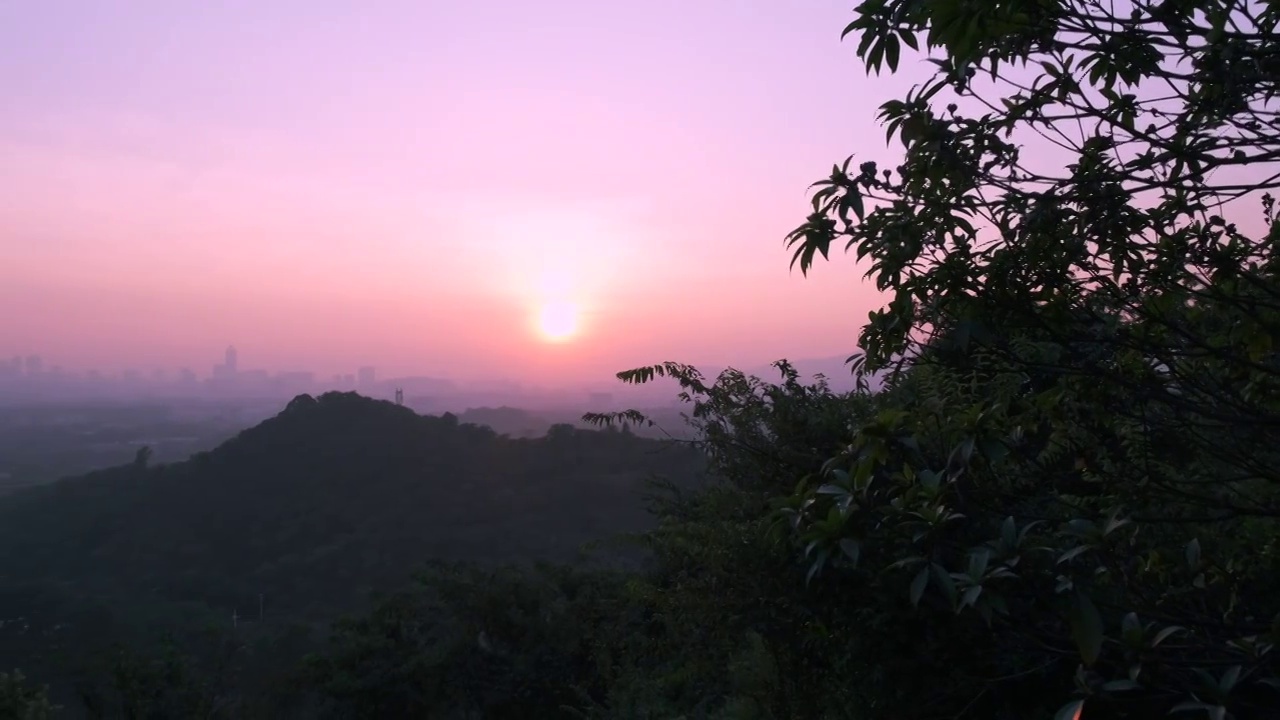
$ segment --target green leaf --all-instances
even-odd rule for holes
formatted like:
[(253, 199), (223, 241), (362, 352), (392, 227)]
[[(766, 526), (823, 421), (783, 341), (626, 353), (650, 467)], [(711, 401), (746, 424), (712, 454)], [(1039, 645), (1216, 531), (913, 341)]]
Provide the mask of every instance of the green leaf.
[(1212, 720), (1222, 720), (1225, 716), (1225, 708), (1221, 706), (1217, 706), (1202, 702), (1183, 702), (1173, 707), (1169, 712), (1171, 714), (1198, 711), (1207, 712), (1209, 716)]
[(1135, 612), (1128, 612), (1122, 620), (1121, 627), (1122, 636), (1126, 644), (1136, 650), (1141, 650), (1143, 646), (1143, 628)]
[(993, 465), (997, 465), (1003, 461), (1009, 454), (1009, 448), (1002, 442), (995, 439), (988, 438), (981, 441), (980, 446), (982, 454), (989, 464)]
[(1156, 634), (1151, 643), (1151, 647), (1154, 648), (1161, 644), (1165, 640), (1172, 635), (1176, 633), (1184, 630), (1184, 628), (1177, 626), (1170, 626), (1163, 629)]
[(990, 551), (985, 548), (978, 548), (970, 553), (969, 560), (968, 574), (975, 583), (980, 581), (985, 575), (988, 565), (990, 557)]
[(1229, 668), (1223, 674), (1219, 684), (1219, 688), (1224, 695), (1229, 694), (1236, 685), (1239, 680), (1242, 670), (1242, 666), (1237, 665)]
[(1085, 666), (1092, 666), (1097, 660), (1100, 654), (1104, 637), (1104, 628), (1102, 619), (1096, 607), (1087, 595), (1077, 592), (1070, 613), (1070, 623), (1073, 637)]
[(889, 565), (887, 569), (894, 570), (906, 567), (906, 566), (924, 562), (925, 558), (921, 556), (913, 556), (901, 559)]
[(937, 586), (941, 589), (951, 605), (955, 608), (958, 598), (958, 592), (954, 580), (943, 566), (936, 563), (931, 563), (930, 567), (932, 576)]
[(884, 37), (885, 53), (885, 60), (890, 72), (896, 72), (898, 66), (900, 55), (900, 45), (898, 36), (890, 34)]
[(1141, 624), (1136, 613), (1132, 612), (1128, 612), (1122, 619), (1122, 631), (1127, 634), (1141, 630)]
[(1007, 516), (1003, 522), (1001, 528), (1001, 542), (1007, 549), (1012, 550), (1017, 546), (1017, 529), (1015, 521), (1012, 516)]
[(1108, 535), (1112, 532), (1131, 523), (1131, 520), (1124, 518), (1118, 518), (1113, 516), (1109, 519), (1104, 527), (1103, 532), (1104, 537)]
[(829, 557), (829, 552), (826, 548), (818, 552), (820, 553), (811, 565), (806, 575), (805, 582), (807, 587), (817, 575), (821, 572)]
[(929, 566), (921, 568), (912, 581), (910, 588), (910, 601), (913, 606), (918, 606), (920, 600), (927, 585), (929, 576)]
[(1057, 561), (1057, 565), (1069, 561), (1091, 549), (1091, 546), (1085, 545), (1081, 545), (1067, 551), (1060, 556)]
[(1134, 681), (1127, 679), (1118, 679), (1106, 682), (1102, 685), (1102, 689), (1107, 692), (1121, 692), (1140, 689), (1140, 685)]
[(1079, 720), (1081, 717), (1084, 703), (1084, 699), (1079, 699), (1070, 702), (1064, 705), (1055, 713), (1054, 720)]
[(865, 208), (862, 194), (859, 188), (855, 185), (850, 185), (846, 190), (845, 201), (857, 218), (861, 221), (865, 219)]
[(839, 546), (841, 550), (850, 561), (854, 567), (857, 567), (860, 557), (860, 544), (857, 540), (850, 538), (844, 538), (839, 541)]

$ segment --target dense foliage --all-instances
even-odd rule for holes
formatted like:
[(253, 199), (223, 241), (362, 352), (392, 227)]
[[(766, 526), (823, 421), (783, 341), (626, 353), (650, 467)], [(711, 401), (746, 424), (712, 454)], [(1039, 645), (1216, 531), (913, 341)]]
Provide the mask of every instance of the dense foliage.
[[(599, 432), (558, 425), (545, 439), (510, 439), (450, 416), (419, 416), (407, 408), (350, 394), (332, 393), (316, 398), (300, 395), (279, 415), (188, 461), (163, 466), (141, 451), (133, 463), (0, 497), (0, 667), (15, 666), (57, 690), (60, 704), (71, 705), (73, 680), (108, 676), (151, 687), (177, 672), (243, 690), (244, 676), (274, 677), (311, 647), (305, 638), (343, 613), (366, 608), (371, 592), (395, 589), (429, 559), (466, 560), (488, 565), (528, 560), (574, 561), (583, 543), (653, 525), (643, 502), (650, 476), (659, 475), (687, 488), (700, 482), (704, 460), (688, 447), (641, 439), (625, 431)], [(611, 553), (614, 564), (638, 553)]]
[[(693, 490), (668, 485), (652, 499), (659, 527), (623, 539), (647, 550), (648, 561), (639, 572), (546, 567), (534, 571), (438, 566), (413, 589), (390, 597), (371, 614), (339, 625), (328, 648), (309, 663), (308, 679), (333, 717), (658, 718), (701, 717), (730, 719), (861, 717), (861, 700), (848, 683), (849, 674), (861, 670), (851, 649), (865, 619), (861, 607), (829, 603), (824, 591), (804, 585), (804, 570), (772, 531), (771, 499), (788, 490), (794, 474), (817, 463), (847, 435), (850, 420), (867, 415), (871, 402), (863, 395), (830, 393), (822, 384), (805, 385), (784, 365), (784, 382), (775, 385), (731, 371), (702, 386), (690, 414), (719, 483)], [(933, 661), (904, 657), (898, 662), (927, 670)], [(769, 449), (781, 439), (791, 448), (778, 455)]]
[(28, 683), (20, 671), (11, 673), (0, 673), (0, 718), (19, 720), (46, 720), (52, 716), (53, 708), (48, 699), (47, 692)]
[[(963, 3), (872, 2), (851, 25), (869, 69), (895, 68), (898, 45), (919, 38), (942, 55), (936, 77), (881, 113), (905, 146), (905, 160), (892, 174), (867, 163), (853, 177), (837, 171), (815, 195), (815, 215), (791, 237), (802, 265), (839, 236), (871, 263), (870, 273), (893, 298), (864, 330), (865, 367), (907, 370), (892, 394), (897, 398), (825, 468), (825, 482), (791, 506), (798, 539), (814, 546), (815, 567), (844, 547), (866, 548), (877, 559), (856, 571), (902, 587), (914, 603), (940, 605), (987, 623), (991, 677), (1038, 673), (1079, 697), (1061, 711), (1147, 718), (1173, 711), (1248, 718), (1280, 706), (1273, 644), (1280, 638), (1276, 545), (1280, 514), (1280, 358), (1272, 349), (1280, 328), (1279, 235), (1271, 195), (1262, 195), (1263, 222), (1252, 236), (1222, 217), (1225, 202), (1278, 185), (1270, 171), (1232, 172), (1280, 159), (1274, 98), (1280, 74), (1277, 8), (1226, 2), (1136, 3), (1123, 14), (1097, 3), (983, 4), (958, 23)], [(1047, 136), (1070, 158), (1058, 172), (1034, 166), (1028, 132)], [(1011, 681), (954, 687), (953, 708), (1008, 689)], [(1021, 81), (1015, 65), (1039, 66), (1040, 76)], [(1011, 717), (1038, 711), (1031, 705), (1010, 704)]]
[[(894, 170), (847, 161), (816, 187), (811, 218), (787, 238), (803, 271), (840, 241), (869, 263), (868, 276), (891, 297), (863, 330), (857, 372), (889, 371), (890, 387), (827, 462), (813, 466), (779, 511), (815, 582), (834, 576), (862, 584), (857, 601), (893, 630), (860, 634), (865, 652), (878, 659), (898, 653), (899, 639), (925, 625), (924, 654), (953, 659), (922, 688), (919, 673), (869, 669), (851, 676), (871, 717), (1161, 717), (1171, 712), (1220, 718), (1260, 717), (1279, 708), (1280, 572), (1280, 356), (1273, 347), (1280, 330), (1280, 229), (1271, 195), (1261, 195), (1263, 221), (1251, 235), (1221, 215), (1279, 185), (1280, 119), (1273, 106), (1280, 70), (1279, 8), (1230, 2), (1136, 2), (1121, 12), (1096, 1), (1021, 3), (903, 0), (865, 0), (848, 28), (869, 71), (896, 70), (903, 46), (931, 50), (936, 76), (880, 109), (890, 137), (900, 138), (906, 157)], [(700, 379), (671, 364), (622, 374), (635, 383), (665, 371), (704, 395)], [(901, 625), (885, 620), (904, 599), (920, 611)], [(849, 602), (836, 585), (831, 602)]]

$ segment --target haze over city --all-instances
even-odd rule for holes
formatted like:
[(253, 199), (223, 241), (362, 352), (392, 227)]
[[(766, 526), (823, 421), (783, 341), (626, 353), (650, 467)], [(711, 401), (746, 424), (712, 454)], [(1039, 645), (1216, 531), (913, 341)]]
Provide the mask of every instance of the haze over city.
[(9, 95), (0, 123), (0, 222), (6, 257), (0, 265), (0, 357), (38, 353), (73, 371), (203, 367), (228, 344), (253, 351), (254, 365), (275, 372), (307, 369), (326, 377), (374, 364), (384, 376), (429, 374), (464, 379), (499, 377), (541, 382), (608, 380), (616, 370), (662, 360), (756, 366), (781, 357), (828, 357), (852, 352), (858, 325), (877, 300), (850, 258), (805, 280), (788, 270), (782, 238), (806, 213), (805, 186), (852, 148), (864, 159), (890, 158), (871, 110), (911, 77), (911, 68), (891, 80), (844, 73), (835, 93), (826, 68), (850, 64), (854, 48), (831, 39), (847, 13), (846, 3), (823, 0), (798, 5), (720, 1), (649, 3), (642, 12), (571, 0), (538, 4), (151, 2), (43, 2), (0, 7), (0, 79)]

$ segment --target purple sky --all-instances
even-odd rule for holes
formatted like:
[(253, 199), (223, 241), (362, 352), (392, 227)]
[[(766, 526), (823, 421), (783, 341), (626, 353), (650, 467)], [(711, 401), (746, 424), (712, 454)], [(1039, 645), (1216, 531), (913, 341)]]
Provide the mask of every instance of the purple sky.
[[(209, 367), (232, 342), (246, 367), (335, 371), (373, 362), (385, 373), (527, 376), (532, 379), (598, 378), (633, 365), (668, 359), (739, 364), (847, 353), (876, 298), (849, 258), (820, 268), (808, 281), (790, 273), (782, 237), (807, 214), (806, 187), (851, 151), (860, 159), (896, 160), (874, 121), (875, 109), (932, 69), (912, 57), (896, 77), (867, 78), (839, 32), (852, 16), (849, 0), (654, 0), (638, 5), (567, 0), (474, 3), (397, 0), (42, 0), (0, 4), (0, 243), (0, 356), (37, 351), (67, 367)], [(578, 331), (568, 342), (549, 342), (534, 320), (547, 306), (576, 308)]]

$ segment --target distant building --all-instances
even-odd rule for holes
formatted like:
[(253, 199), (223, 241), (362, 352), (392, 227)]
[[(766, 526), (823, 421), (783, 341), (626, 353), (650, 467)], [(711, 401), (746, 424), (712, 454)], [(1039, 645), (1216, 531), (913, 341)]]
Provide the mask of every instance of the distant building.
[(226, 350), (224, 356), (224, 363), (214, 366), (212, 374), (213, 379), (218, 380), (230, 380), (235, 378), (238, 373), (238, 354), (235, 346), (229, 346)]
[(25, 358), (26, 375), (35, 376), (41, 374), (43, 367), (43, 361), (41, 357), (37, 355), (30, 355)]
[(375, 368), (370, 366), (366, 366), (358, 369), (358, 382), (361, 387), (367, 387), (373, 385), (375, 382), (376, 377)]

